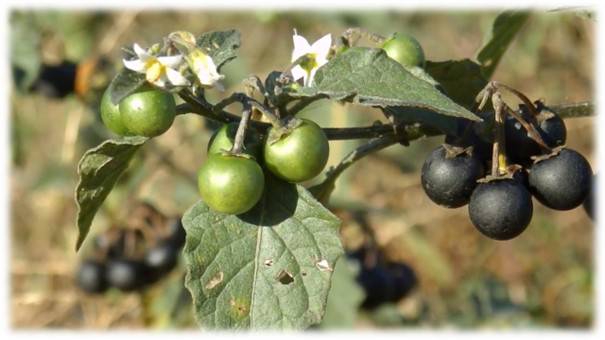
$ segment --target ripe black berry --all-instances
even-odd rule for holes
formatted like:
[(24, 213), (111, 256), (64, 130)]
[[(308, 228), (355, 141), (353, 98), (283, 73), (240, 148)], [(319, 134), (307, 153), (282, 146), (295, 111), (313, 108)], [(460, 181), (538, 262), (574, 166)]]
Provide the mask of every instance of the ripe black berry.
[(357, 278), (358, 283), (363, 287), (366, 294), (366, 297), (362, 304), (363, 309), (372, 309), (382, 304), (390, 301), (393, 295), (393, 281), (390, 273), (381, 266), (377, 265), (369, 268), (362, 268), (362, 269)]
[(143, 263), (140, 261), (128, 259), (115, 259), (108, 262), (107, 267), (107, 279), (110, 285), (123, 291), (131, 291), (139, 289), (145, 282), (146, 269)]
[(467, 204), (478, 179), (483, 176), (483, 165), (479, 159), (465, 152), (460, 152), (456, 155), (450, 151), (449, 147), (440, 146), (431, 153), (424, 163), (422, 170), (421, 179), (422, 185), (428, 197), (436, 203), (447, 207), (454, 208)]
[(403, 263), (390, 263), (386, 265), (391, 277), (393, 289), (392, 295), (390, 298), (391, 301), (395, 302), (406, 296), (417, 284), (417, 278), (415, 273), (413, 269), (409, 266)]
[(102, 293), (106, 291), (108, 287), (108, 284), (105, 276), (106, 268), (104, 264), (95, 260), (88, 259), (84, 261), (80, 266), (77, 271), (76, 280), (79, 287), (83, 290), (88, 293)]
[[(527, 165), (531, 164), (531, 156), (537, 155), (543, 152), (541, 148), (534, 140), (530, 138), (526, 129), (515, 118), (508, 116), (505, 120), (506, 148), (506, 152), (511, 161), (516, 164)], [(526, 114), (521, 116), (531, 123), (532, 119), (529, 114)]]
[(589, 163), (582, 155), (575, 151), (567, 148), (562, 148), (558, 153), (548, 158), (538, 161), (530, 168), (529, 179), (530, 190), (541, 203), (550, 208), (558, 210), (570, 210), (580, 205), (586, 198), (590, 190), (591, 183), (592, 171)]
[(169, 234), (168, 238), (173, 245), (177, 248), (180, 248), (184, 246), (186, 238), (186, 233), (184, 228), (180, 217), (177, 217), (169, 226)]
[[(526, 166), (531, 164), (531, 156), (540, 155), (543, 151), (539, 144), (529, 137), (527, 130), (512, 116), (508, 116), (505, 122), (506, 140), (506, 144), (507, 154), (513, 163), (521, 164)], [(563, 120), (557, 115), (549, 111), (544, 111), (533, 117), (527, 110), (522, 107), (518, 112), (528, 123), (533, 124), (547, 146), (553, 148), (563, 145), (566, 140), (566, 128)]]
[(172, 243), (168, 242), (163, 242), (147, 250), (145, 256), (144, 261), (147, 267), (151, 270), (153, 275), (161, 276), (163, 274), (167, 273), (173, 269), (176, 265), (178, 258), (178, 254), (179, 248), (176, 248)]
[(553, 113), (546, 112), (542, 114), (548, 113), (553, 115), (540, 121), (539, 132), (544, 141), (549, 147), (553, 148), (559, 146), (564, 145), (566, 141), (566, 127), (562, 118), (557, 115)]
[(472, 222), (479, 231), (490, 238), (498, 240), (506, 240), (514, 238), (523, 232), (531, 221), (533, 210), (531, 195), (525, 187), (518, 181), (514, 179), (499, 179), (484, 183), (479, 184), (473, 192), (469, 205), (469, 215)]

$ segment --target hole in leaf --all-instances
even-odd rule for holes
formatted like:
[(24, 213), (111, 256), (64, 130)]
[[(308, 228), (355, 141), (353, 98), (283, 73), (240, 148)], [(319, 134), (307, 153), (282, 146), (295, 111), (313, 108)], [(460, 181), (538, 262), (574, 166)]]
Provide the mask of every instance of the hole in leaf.
[(287, 272), (286, 270), (282, 270), (278, 275), (277, 278), (279, 282), (285, 285), (287, 285), (293, 282), (294, 280), (294, 279), (291, 273)]

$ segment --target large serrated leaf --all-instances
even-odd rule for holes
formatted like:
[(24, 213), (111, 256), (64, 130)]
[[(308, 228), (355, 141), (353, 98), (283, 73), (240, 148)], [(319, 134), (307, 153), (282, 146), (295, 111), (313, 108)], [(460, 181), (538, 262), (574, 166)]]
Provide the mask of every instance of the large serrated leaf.
[(340, 221), (311, 196), (309, 192), (301, 186), (287, 183), (268, 177), (263, 198), (250, 212), (237, 216), (213, 212), (201, 201), (195, 204), (183, 217), (183, 224), (188, 234), (184, 252), (187, 269), (186, 285), (193, 297), (195, 315), (198, 322), (203, 328), (256, 329), (303, 329), (320, 322), (324, 313), (333, 270), (336, 260), (344, 252), (338, 234)]
[(382, 49), (355, 47), (348, 50), (337, 56), (317, 71), (313, 85), (309, 87), (303, 87), (299, 92), (292, 95), (307, 96), (313, 96), (323, 94), (337, 100), (348, 100), (364, 105), (385, 107), (390, 106), (401, 106), (418, 108), (430, 110), (446, 116), (458, 117), (473, 120), (481, 119), (443, 94), (431, 84), (415, 76), (394, 60), (388, 57)]
[(203, 49), (213, 60), (218, 70), (227, 62), (235, 58), (237, 53), (234, 51), (240, 47), (240, 33), (236, 30), (229, 30), (227, 31), (216, 31), (205, 33), (197, 39), (197, 46)]
[(148, 139), (144, 137), (130, 137), (120, 140), (108, 140), (96, 147), (87, 151), (81, 159), (78, 165), (78, 171), (79, 181), (77, 185), (75, 193), (77, 208), (77, 224), (79, 231), (78, 239), (76, 245), (76, 251), (80, 248), (88, 233), (93, 219), (99, 208), (115, 184), (119, 177), (127, 167), (130, 160), (138, 149)]
[(477, 55), (477, 59), (481, 65), (483, 76), (488, 79), (491, 77), (503, 55), (516, 35), (520, 30), (529, 17), (529, 13), (525, 12), (511, 11), (505, 11), (497, 16), (492, 25), (491, 35), (484, 46)]

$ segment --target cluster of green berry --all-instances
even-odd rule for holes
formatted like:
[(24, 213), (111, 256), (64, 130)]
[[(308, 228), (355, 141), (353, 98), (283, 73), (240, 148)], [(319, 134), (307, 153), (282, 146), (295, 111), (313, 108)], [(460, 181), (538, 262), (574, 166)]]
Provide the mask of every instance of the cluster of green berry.
[(174, 269), (178, 261), (179, 253), (185, 242), (185, 231), (179, 218), (175, 218), (160, 225), (154, 225), (144, 229), (120, 228), (111, 228), (100, 234), (94, 240), (94, 256), (86, 259), (81, 263), (76, 274), (77, 285), (84, 291), (91, 294), (97, 294), (104, 293), (108, 288), (113, 287), (125, 292), (140, 290), (158, 281)]
[[(508, 240), (521, 234), (530, 223), (533, 213), (532, 195), (545, 206), (557, 210), (570, 210), (591, 199), (593, 175), (589, 162), (579, 153), (564, 146), (566, 141), (566, 128), (563, 120), (538, 101), (532, 111), (522, 104), (516, 113), (532, 126), (525, 126), (513, 117), (509, 116), (504, 120), (505, 158), (514, 162), (500, 176), (485, 176), (493, 161), (492, 153), (494, 140), (494, 113), (481, 113), (484, 122), (477, 123), (473, 122), (465, 123), (461, 136), (447, 136), (444, 144), (433, 151), (426, 160), (422, 168), (421, 181), (426, 195), (437, 204), (450, 208), (457, 208), (467, 204), (470, 218), (475, 227), (486, 236), (499, 240)], [(539, 145), (527, 128), (537, 131), (545, 146)]]
[[(314, 122), (304, 119), (292, 119), (285, 128), (270, 128), (263, 136), (251, 126), (247, 128), (242, 152), (232, 152), (238, 125), (234, 123), (224, 125), (212, 137), (208, 147), (208, 159), (199, 170), (198, 179), (199, 191), (204, 202), (215, 211), (231, 214), (241, 214), (251, 209), (261, 198), (264, 188), (265, 179), (262, 165), (274, 175), (283, 180), (294, 183), (305, 181), (317, 176), (326, 165), (329, 153), (328, 139), (322, 129)], [(164, 133), (173, 123), (176, 110), (175, 101), (171, 93), (145, 85), (116, 104), (111, 103), (109, 88), (105, 93), (101, 102), (101, 118), (105, 125), (114, 133), (124, 136), (140, 136), (153, 137)]]
[(270, 128), (264, 136), (252, 127), (248, 127), (244, 143), (244, 152), (239, 154), (230, 152), (233, 146), (238, 125), (234, 123), (226, 124), (216, 131), (208, 145), (208, 158), (198, 172), (198, 184), (201, 197), (210, 208), (223, 213), (240, 214), (250, 210), (260, 199), (264, 189), (265, 178), (263, 167), (277, 177), (288, 182), (295, 183), (306, 181), (318, 175), (326, 165), (329, 154), (329, 142), (323, 130), (314, 122), (304, 119), (297, 119), (294, 125), (286, 129)]

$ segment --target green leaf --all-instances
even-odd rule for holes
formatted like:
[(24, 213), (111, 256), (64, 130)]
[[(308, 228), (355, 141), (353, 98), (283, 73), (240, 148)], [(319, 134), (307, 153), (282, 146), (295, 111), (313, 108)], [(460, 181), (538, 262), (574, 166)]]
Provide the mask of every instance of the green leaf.
[(288, 183), (269, 177), (265, 188), (266, 192), (257, 206), (245, 214), (236, 216), (213, 212), (201, 201), (195, 204), (183, 217), (183, 224), (187, 233), (187, 239), (184, 251), (187, 270), (186, 285), (192, 295), (196, 320), (204, 328), (257, 329), (303, 329), (319, 322), (323, 318), (333, 268), (337, 259), (343, 252), (338, 232), (341, 221), (316, 201), (304, 187)]
[(498, 15), (494, 21), (492, 28), (491, 35), (487, 42), (479, 52), (476, 59), (481, 63), (482, 73), (486, 79), (490, 79), (500, 60), (514, 38), (523, 26), (529, 17), (529, 13), (525, 12), (511, 11), (505, 11)]
[(476, 95), (487, 85), (487, 79), (482, 75), (480, 66), (476, 63), (468, 59), (461, 60), (453, 60), (437, 62), (427, 61), (426, 66), (426, 70), (442, 87), (450, 98), (460, 105), (468, 109), (472, 108), (474, 104)]
[(317, 71), (313, 86), (303, 88), (295, 94), (302, 96), (314, 96), (320, 94), (324, 94), (333, 99), (351, 101), (364, 105), (385, 107), (390, 106), (400, 106), (420, 108), (431, 110), (443, 115), (474, 120), (481, 119), (443, 94), (430, 83), (415, 76), (394, 60), (388, 57), (382, 49), (375, 49), (360, 47), (353, 47), (337, 56)]
[(83, 156), (78, 165), (78, 170), (79, 180), (75, 192), (77, 208), (77, 224), (79, 231), (76, 250), (80, 248), (88, 233), (94, 216), (120, 176), (126, 169), (130, 160), (138, 149), (148, 139), (143, 137), (131, 137), (120, 140), (108, 140), (96, 147), (87, 151)]
[(237, 53), (234, 51), (240, 47), (240, 33), (236, 30), (229, 30), (227, 31), (216, 31), (205, 33), (197, 39), (197, 45), (205, 51), (213, 60), (218, 70), (227, 62), (235, 58)]
[(125, 68), (123, 68), (116, 76), (109, 85), (109, 89), (112, 103), (117, 104), (125, 97), (132, 93), (136, 90), (146, 82), (145, 74), (138, 73)]
[(333, 276), (332, 287), (329, 292), (327, 306), (325, 316), (320, 325), (320, 328), (327, 329), (350, 329), (354, 327), (358, 312), (359, 307), (365, 298), (365, 294), (362, 288), (356, 282), (355, 278), (357, 273), (351, 267), (345, 257), (341, 257), (336, 264)]

